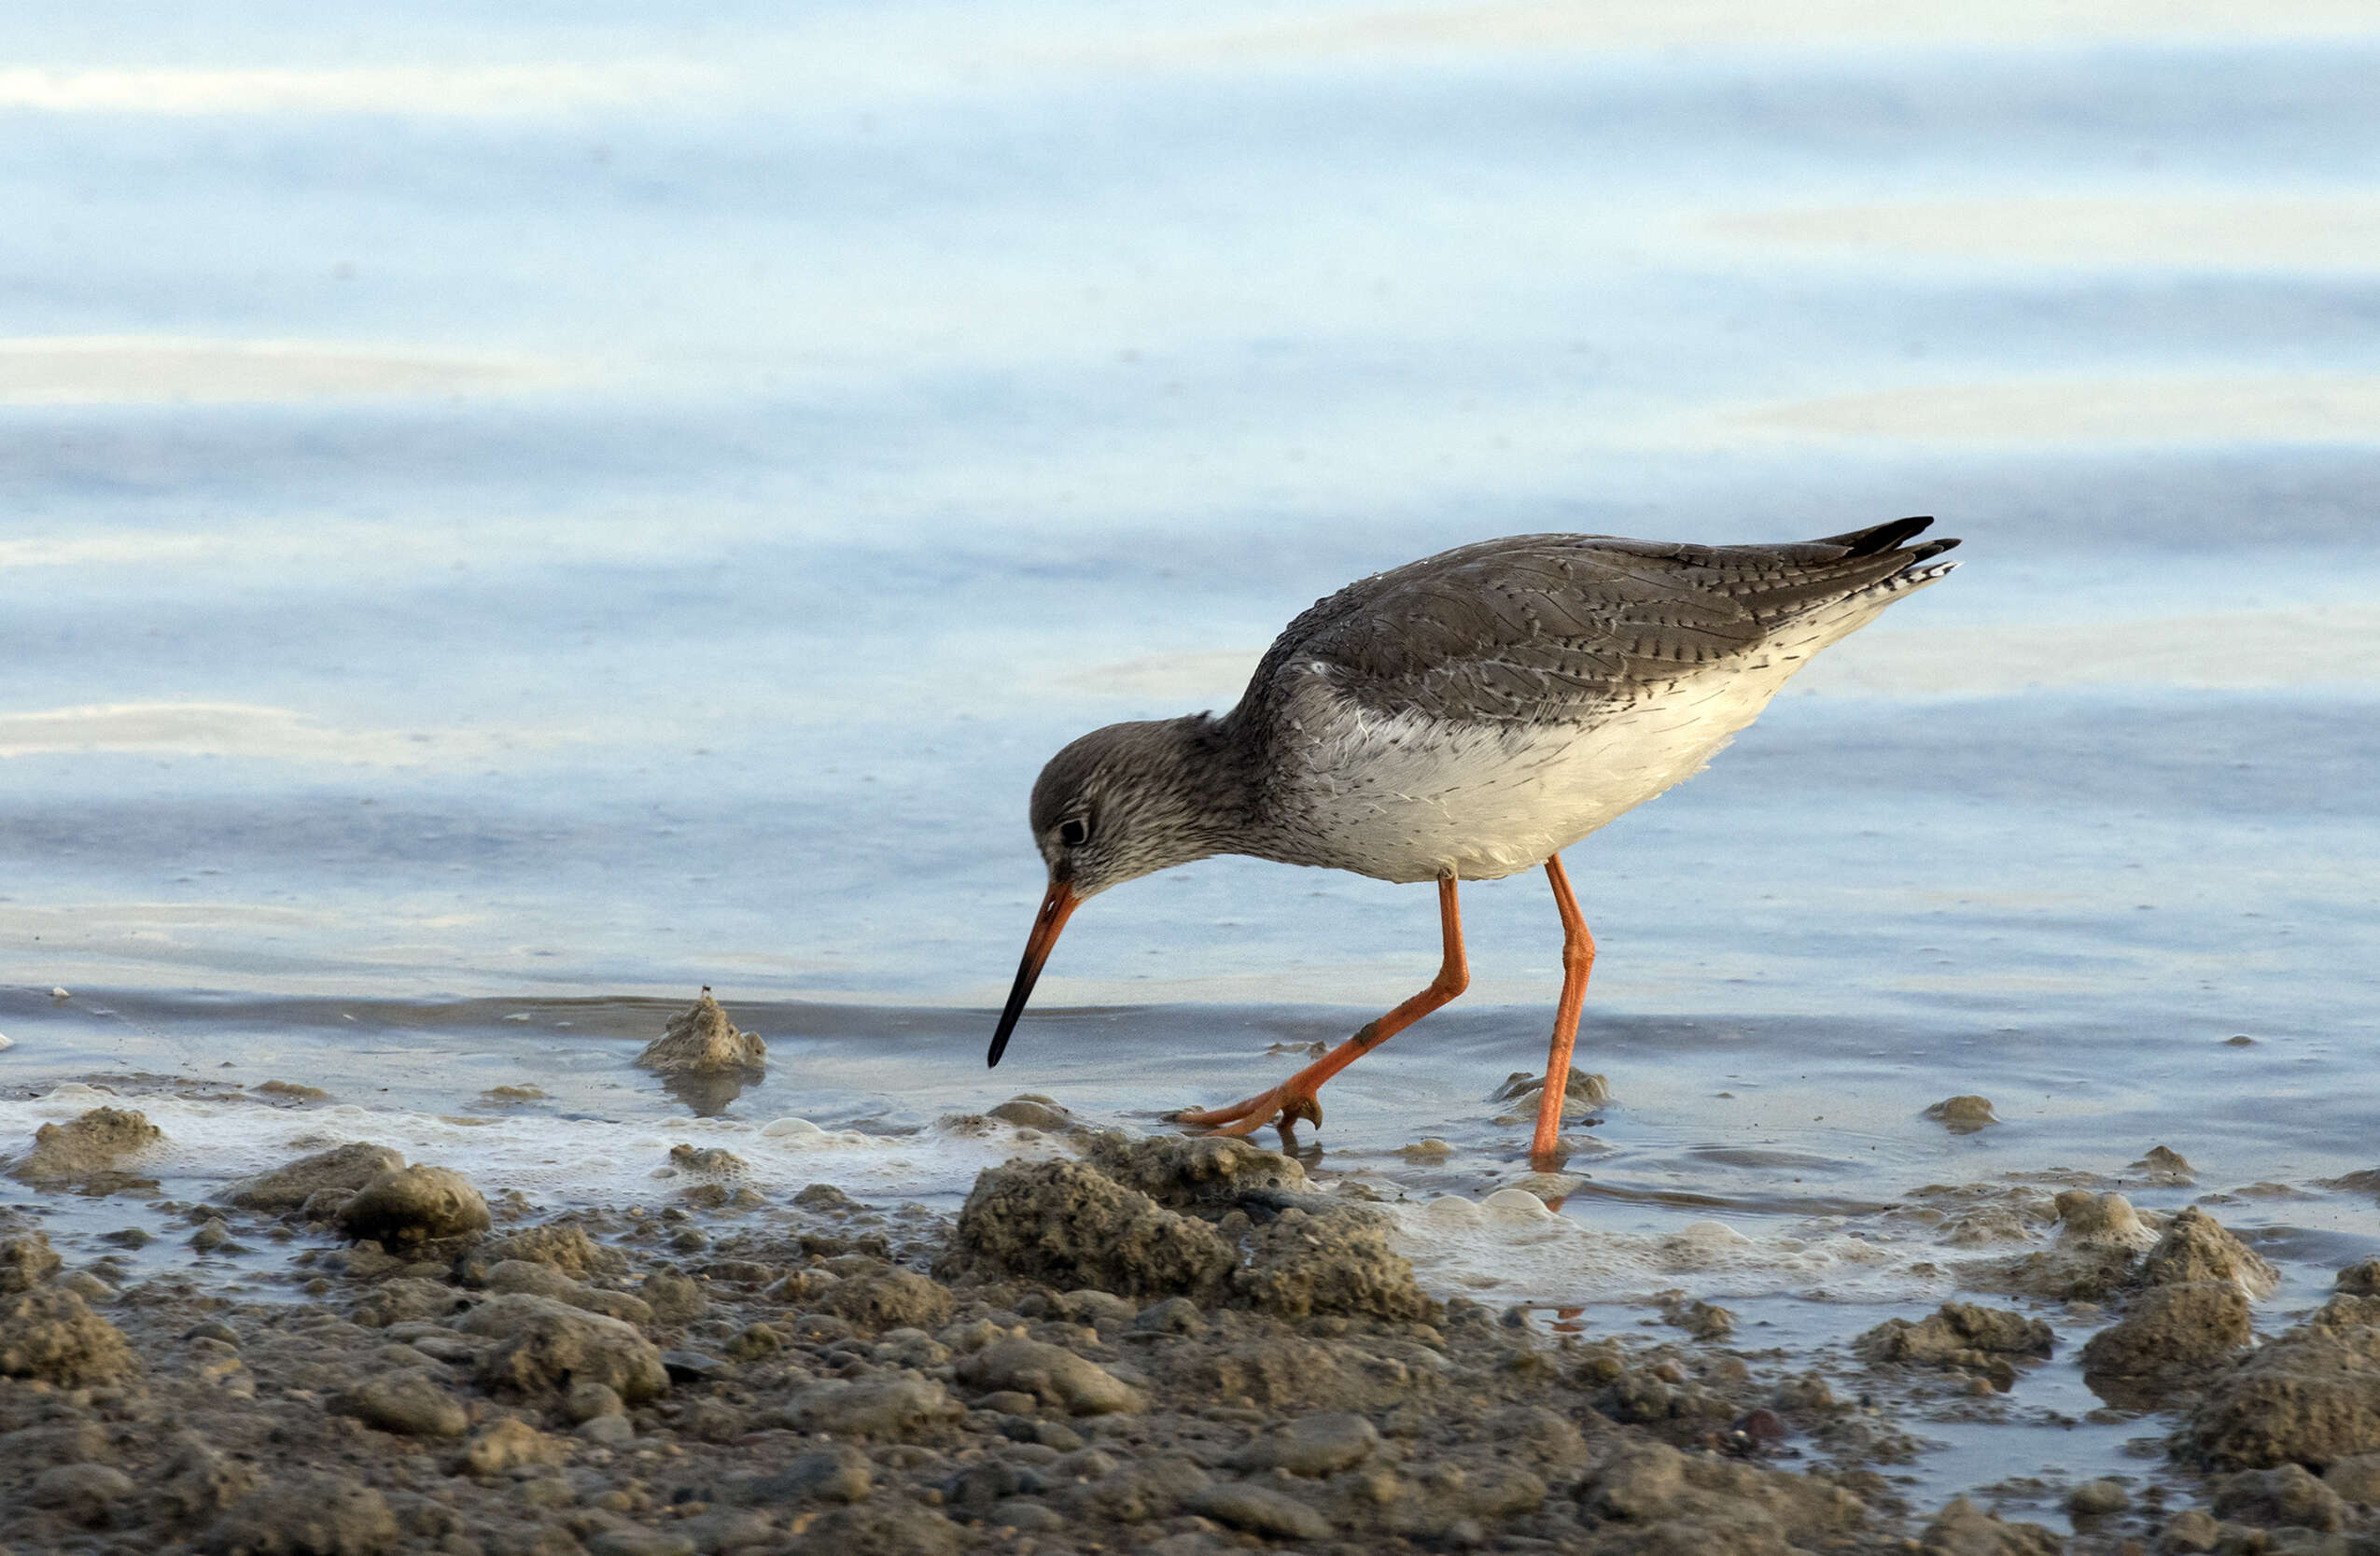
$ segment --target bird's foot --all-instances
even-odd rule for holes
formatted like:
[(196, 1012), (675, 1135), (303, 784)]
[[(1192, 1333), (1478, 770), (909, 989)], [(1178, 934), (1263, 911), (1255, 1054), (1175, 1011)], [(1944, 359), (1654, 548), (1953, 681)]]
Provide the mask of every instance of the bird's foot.
[(1173, 1116), (1175, 1122), (1213, 1135), (1245, 1137), (1269, 1122), (1278, 1123), (1285, 1150), (1295, 1149), (1293, 1126), (1302, 1118), (1320, 1128), (1323, 1115), (1316, 1095), (1282, 1085), (1223, 1108), (1209, 1110), (1184, 1110)]

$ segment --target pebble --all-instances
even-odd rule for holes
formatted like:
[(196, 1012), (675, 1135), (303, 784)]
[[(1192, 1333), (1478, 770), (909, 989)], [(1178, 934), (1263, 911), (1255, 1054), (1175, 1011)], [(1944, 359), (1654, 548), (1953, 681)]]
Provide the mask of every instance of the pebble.
[(49, 1508), (77, 1522), (92, 1525), (107, 1522), (118, 1506), (135, 1494), (137, 1484), (125, 1473), (105, 1465), (86, 1463), (60, 1465), (43, 1470), (34, 1479), (27, 1500), (34, 1507)]
[(626, 1416), (620, 1414), (591, 1416), (573, 1428), (572, 1437), (599, 1447), (623, 1448), (633, 1442), (636, 1435), (634, 1424)]
[(438, 1167), (419, 1164), (381, 1173), (342, 1204), (335, 1220), (348, 1236), (393, 1244), (413, 1243), (487, 1230), (491, 1224), (486, 1203), (476, 1188), (461, 1174)]
[(1236, 1467), (1253, 1470), (1279, 1469), (1296, 1476), (1319, 1478), (1351, 1468), (1367, 1460), (1380, 1445), (1378, 1432), (1365, 1416), (1351, 1412), (1332, 1412), (1303, 1417), (1276, 1433), (1259, 1437), (1241, 1449), (1230, 1462)]
[(421, 1370), (387, 1374), (365, 1380), (334, 1397), (327, 1407), (330, 1413), (356, 1417), (371, 1426), (398, 1435), (459, 1437), (469, 1429), (469, 1414), (462, 1401)]
[(2066, 1496), (2066, 1507), (2070, 1512), (2079, 1516), (2095, 1516), (2122, 1511), (2131, 1506), (2131, 1495), (2120, 1482), (2106, 1478), (2084, 1482), (2074, 1487)]
[(651, 1529), (639, 1526), (609, 1528), (588, 1537), (584, 1543), (589, 1556), (697, 1556), (698, 1546), (691, 1536), (680, 1532)]
[(1925, 1115), (1939, 1121), (1954, 1133), (1969, 1132), (1999, 1122), (1990, 1100), (1979, 1095), (1967, 1094), (1950, 1097), (1925, 1109)]
[(608, 1385), (592, 1381), (581, 1381), (571, 1387), (564, 1400), (564, 1415), (575, 1425), (598, 1417), (624, 1415), (626, 1408), (619, 1394)]
[(714, 1355), (689, 1350), (674, 1349), (662, 1352), (662, 1363), (672, 1381), (679, 1382), (701, 1382), (731, 1376), (735, 1369), (733, 1364)]
[(1055, 1345), (1029, 1339), (1008, 1339), (976, 1353), (959, 1363), (958, 1375), (963, 1384), (992, 1391), (1015, 1390), (1081, 1415), (1140, 1411), (1144, 1407), (1135, 1389), (1093, 1362)]
[(1249, 1533), (1270, 1537), (1314, 1540), (1328, 1536), (1330, 1524), (1314, 1508), (1283, 1493), (1244, 1481), (1212, 1484), (1193, 1493), (1184, 1504), (1190, 1510)]

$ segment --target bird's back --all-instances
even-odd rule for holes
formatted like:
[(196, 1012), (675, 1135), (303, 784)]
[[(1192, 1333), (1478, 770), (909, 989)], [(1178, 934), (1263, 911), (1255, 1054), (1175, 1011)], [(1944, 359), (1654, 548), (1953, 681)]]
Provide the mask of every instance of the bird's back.
[(1924, 565), (1956, 541), (1900, 545), (1931, 521), (1912, 518), (1820, 540), (1781, 545), (1716, 547), (1581, 535), (1526, 535), (1474, 543), (1358, 581), (1296, 617), (1269, 649), (1230, 720), (1264, 776), (1273, 856), (1401, 879), (1502, 875), (1532, 864), (1693, 772), (1751, 719), (1806, 659), (1951, 567)]

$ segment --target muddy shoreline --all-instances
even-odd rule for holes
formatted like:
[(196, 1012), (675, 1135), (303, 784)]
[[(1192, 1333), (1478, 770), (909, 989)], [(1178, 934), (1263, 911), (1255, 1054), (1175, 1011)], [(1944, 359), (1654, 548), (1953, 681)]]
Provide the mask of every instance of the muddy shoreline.
[[(1595, 1333), (1575, 1312), (1505, 1310), (1422, 1292), (1357, 1183), (1311, 1181), (1295, 1159), (1235, 1142), (1133, 1137), (1086, 1127), (1042, 1099), (1019, 1098), (975, 1123), (1065, 1147), (986, 1171), (960, 1213), (860, 1202), (831, 1184), (763, 1185), (726, 1151), (679, 1147), (663, 1203), (552, 1215), (367, 1141), (331, 1146), (198, 1203), (152, 1205), (189, 1227), (186, 1270), (117, 1252), (68, 1265), (42, 1233), (41, 1196), (148, 1194), (136, 1164), (155, 1131), (133, 1108), (104, 1107), (42, 1131), (10, 1164), (24, 1199), (0, 1222), (0, 1542), (15, 1551), (641, 1553), (1300, 1551), (2380, 1551), (2380, 1266), (2350, 1267), (2327, 1307), (2252, 1347), (2248, 1315), (2272, 1269), (2202, 1211), (2143, 1216), (2115, 1194), (2061, 1193), (2055, 1244), (2000, 1261), (1998, 1291), (1869, 1330), (1826, 1372), (1748, 1340), (1726, 1309), (1679, 1297), (1634, 1332)], [(2163, 1452), (2154, 1474), (2064, 1487), (2070, 1534), (1955, 1500), (1916, 1507), (1892, 1472), (1946, 1408), (1983, 1422), (2072, 1325), (2094, 1320), (2084, 1367)], [(271, 1298), (223, 1292), (208, 1266), (273, 1261)]]

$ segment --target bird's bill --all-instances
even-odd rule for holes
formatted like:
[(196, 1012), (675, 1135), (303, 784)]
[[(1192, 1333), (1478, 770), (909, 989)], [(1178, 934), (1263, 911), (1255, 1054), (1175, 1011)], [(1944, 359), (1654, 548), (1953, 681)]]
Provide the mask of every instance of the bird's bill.
[(1082, 900), (1066, 881), (1053, 881), (1035, 918), (1014, 985), (988, 1048), (987, 1067), (997, 1066), (1050, 953), (1067, 919)]

